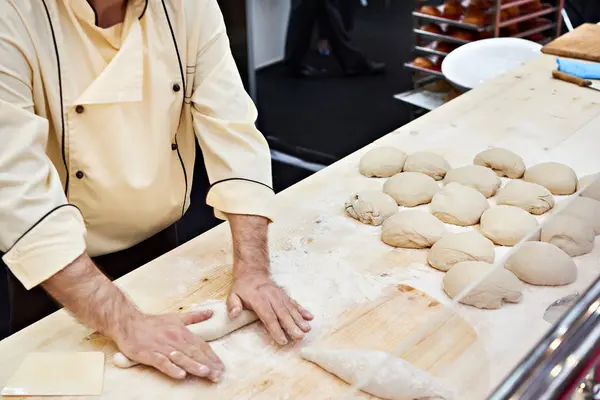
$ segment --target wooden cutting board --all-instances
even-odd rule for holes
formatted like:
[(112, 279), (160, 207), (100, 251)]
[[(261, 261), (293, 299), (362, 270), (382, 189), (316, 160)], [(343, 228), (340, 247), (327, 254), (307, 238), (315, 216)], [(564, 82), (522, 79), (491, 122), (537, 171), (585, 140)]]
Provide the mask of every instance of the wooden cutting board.
[[(475, 331), (464, 319), (425, 293), (409, 286), (399, 285), (384, 293), (376, 300), (353, 307), (340, 315), (330, 329), (324, 329), (309, 345), (320, 347), (366, 349), (393, 351), (407, 339), (424, 326), (429, 326), (418, 339), (400, 353), (401, 357), (449, 383), (461, 396), (461, 400), (484, 398), (489, 387), (486, 371), (487, 358)], [(300, 348), (309, 344), (303, 342), (277, 349), (265, 341), (265, 354), (275, 352), (276, 364), (265, 362), (263, 368), (233, 371), (234, 379), (226, 379), (218, 385), (210, 385), (195, 378), (179, 386), (177, 394), (184, 398), (203, 399), (268, 400), (337, 399), (350, 388), (347, 384), (313, 364), (301, 359), (299, 355)], [(109, 362), (106, 366), (108, 374), (128, 374), (132, 382), (138, 382), (135, 389), (143, 398), (144, 387), (142, 379), (157, 380), (165, 379), (159, 373), (144, 367), (138, 367), (127, 370), (118, 370)], [(88, 338), (87, 345), (104, 352), (110, 357), (115, 350), (111, 341), (100, 335), (95, 334)], [(221, 285), (214, 285), (209, 291), (217, 298), (224, 294)], [(443, 310), (443, 317), (430, 327), (428, 320)], [(262, 329), (258, 322), (241, 329), (251, 331)], [(187, 304), (171, 306), (170, 311), (186, 310)], [(360, 392), (356, 399), (374, 399), (376, 398)], [(206, 299), (197, 298), (198, 303)]]
[(554, 40), (542, 48), (543, 53), (559, 56), (596, 62), (600, 62), (600, 26), (588, 23), (580, 26), (574, 30)]
[[(426, 325), (431, 317), (444, 309), (443, 305), (425, 293), (408, 286), (399, 285), (391, 293), (382, 295), (378, 300), (354, 308), (341, 315), (333, 329), (311, 344), (318, 347), (364, 349), (393, 351), (416, 332)], [(467, 377), (477, 376), (481, 383), (485, 381), (482, 360), (486, 359), (477, 340), (477, 334), (467, 322), (455, 313), (446, 309), (442, 319), (424, 331), (414, 343), (400, 352), (401, 357), (434, 375), (445, 377), (445, 382), (451, 381), (455, 389), (459, 389), (461, 399), (482, 397), (485, 393), (480, 392), (474, 397), (463, 394), (476, 390), (477, 384)], [(303, 360), (298, 355), (298, 348), (281, 350), (290, 353), (289, 372), (266, 370), (260, 374), (261, 378), (250, 383), (243, 389), (235, 393), (235, 397), (256, 400), (289, 399), (337, 399), (350, 388), (347, 384), (313, 364)], [(375, 399), (375, 397), (362, 393), (356, 398)]]

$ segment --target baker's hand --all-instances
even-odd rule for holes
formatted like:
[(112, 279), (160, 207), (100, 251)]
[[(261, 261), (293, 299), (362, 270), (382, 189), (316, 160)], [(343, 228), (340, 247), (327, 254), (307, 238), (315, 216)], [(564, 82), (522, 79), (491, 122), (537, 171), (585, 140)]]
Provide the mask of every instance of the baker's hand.
[(175, 379), (184, 379), (187, 373), (209, 379), (215, 382), (219, 380), (224, 370), (223, 364), (207, 343), (192, 334), (185, 326), (208, 320), (212, 315), (212, 311), (204, 310), (178, 314), (146, 315), (140, 313), (127, 319), (113, 336), (121, 352), (131, 359), (143, 364), (152, 366)]
[(286, 337), (286, 333), (292, 338), (298, 340), (303, 339), (306, 333), (310, 331), (310, 325), (306, 322), (313, 319), (312, 314), (297, 303), (287, 295), (285, 291), (274, 283), (266, 271), (249, 271), (235, 278), (227, 302), (228, 310), (231, 318), (235, 319), (241, 312), (243, 307), (254, 311), (277, 343), (281, 345), (286, 345), (288, 341)]

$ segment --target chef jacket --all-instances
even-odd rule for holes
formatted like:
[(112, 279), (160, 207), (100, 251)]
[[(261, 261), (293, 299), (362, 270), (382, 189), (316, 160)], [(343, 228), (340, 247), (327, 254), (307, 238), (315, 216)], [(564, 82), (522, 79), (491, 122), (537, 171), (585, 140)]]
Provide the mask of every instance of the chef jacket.
[(211, 185), (207, 198), (217, 217), (224, 218), (226, 213), (269, 216), (269, 202), (272, 198), (270, 156), (266, 140), (255, 127), (256, 108), (245, 91), (231, 53), (223, 19), (216, 0), (129, 0), (124, 22), (107, 29), (96, 27), (96, 14), (86, 0), (0, 0), (0, 182), (0, 251), (6, 264), (26, 288), (34, 287), (62, 269), (87, 250), (92, 257), (131, 247), (165, 228), (180, 218), (189, 206), (195, 153), (195, 137), (199, 141)]

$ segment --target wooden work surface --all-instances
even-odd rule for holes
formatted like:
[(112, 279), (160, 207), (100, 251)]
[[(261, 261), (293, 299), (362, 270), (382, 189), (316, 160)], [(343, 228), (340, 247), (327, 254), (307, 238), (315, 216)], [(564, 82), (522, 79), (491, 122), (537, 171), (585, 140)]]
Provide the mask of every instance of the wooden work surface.
[[(356, 189), (380, 189), (384, 180), (365, 178), (358, 173), (358, 161), (365, 151), (376, 145), (395, 145), (407, 151), (430, 150), (443, 154), (454, 167), (470, 164), (475, 154), (489, 146), (507, 147), (519, 153), (528, 165), (551, 160), (563, 162), (574, 168), (579, 176), (600, 171), (600, 92), (550, 79), (555, 57), (541, 57), (465, 95), (411, 123), (279, 194), (274, 205), (276, 221), (270, 231), (274, 267), (282, 284), (293, 283), (292, 296), (304, 303), (317, 315), (308, 343), (338, 346), (345, 344), (367, 348), (390, 350), (398, 345), (398, 339), (424, 325), (409, 310), (446, 308), (436, 303), (448, 304), (448, 299), (440, 288), (442, 273), (425, 266), (425, 250), (392, 249), (379, 241), (379, 228), (362, 225), (343, 215), (343, 203)], [(260, 324), (254, 324), (216, 343), (214, 347), (229, 367), (227, 379), (216, 386), (192, 379), (176, 383), (144, 367), (122, 370), (114, 368), (109, 361), (116, 348), (111, 342), (82, 326), (62, 310), (0, 343), (0, 388), (4, 385), (28, 352), (36, 351), (104, 351), (107, 355), (103, 394), (104, 398), (251, 399), (308, 399), (333, 398), (348, 388), (319, 369), (298, 359), (297, 353), (301, 343), (278, 350), (269, 340)], [(450, 344), (455, 350), (427, 363), (422, 357), (422, 367), (443, 379), (458, 391), (460, 399), (483, 399), (551, 326), (541, 318), (546, 308), (552, 301), (575, 291), (583, 291), (600, 272), (598, 241), (594, 252), (576, 259), (580, 274), (576, 283), (558, 288), (526, 287), (522, 302), (492, 312), (461, 305), (455, 306), (451, 329), (444, 325), (439, 329), (450, 335), (458, 329), (476, 332)], [(156, 313), (179, 308), (208, 299), (225, 297), (230, 282), (231, 243), (227, 225), (221, 225), (119, 280), (118, 284), (144, 311)], [(335, 298), (352, 295), (335, 279), (352, 279), (356, 288), (365, 287), (370, 299), (342, 310), (334, 308)], [(400, 305), (390, 308), (383, 299), (389, 293), (388, 288), (415, 287), (417, 294), (398, 299)], [(403, 350), (402, 355), (410, 361), (427, 337)], [(374, 310), (370, 317), (386, 331), (374, 328), (371, 322), (360, 322), (370, 306)], [(370, 292), (381, 285), (381, 295)], [(426, 320), (433, 314), (423, 311)]]

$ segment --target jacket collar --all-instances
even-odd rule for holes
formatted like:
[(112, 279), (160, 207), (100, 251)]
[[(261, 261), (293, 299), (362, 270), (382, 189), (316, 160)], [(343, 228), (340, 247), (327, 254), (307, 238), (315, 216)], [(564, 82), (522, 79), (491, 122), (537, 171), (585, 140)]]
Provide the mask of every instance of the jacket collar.
[[(66, 0), (71, 9), (75, 12), (78, 17), (88, 23), (93, 25), (97, 25), (97, 17), (94, 9), (93, 9), (89, 0)], [(127, 4), (128, 10), (139, 19), (143, 17), (148, 6), (148, 0), (128, 0)]]
[(142, 101), (143, 92), (144, 52), (144, 43), (141, 25), (139, 21), (135, 19), (132, 23), (127, 36), (121, 48), (116, 55), (106, 67), (99, 76), (79, 97), (73, 105), (118, 103)]

